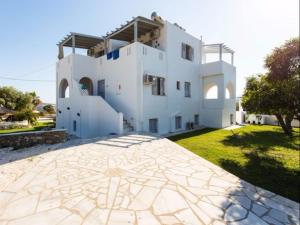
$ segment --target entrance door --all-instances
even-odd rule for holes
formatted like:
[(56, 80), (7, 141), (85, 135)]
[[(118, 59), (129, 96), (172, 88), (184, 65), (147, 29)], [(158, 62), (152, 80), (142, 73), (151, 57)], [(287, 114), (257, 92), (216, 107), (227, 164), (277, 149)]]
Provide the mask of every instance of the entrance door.
[(104, 99), (105, 99), (105, 81), (104, 79), (102, 80), (98, 80), (98, 84), (97, 95), (100, 96)]
[(233, 119), (233, 114), (230, 114), (230, 123), (231, 125), (234, 124)]

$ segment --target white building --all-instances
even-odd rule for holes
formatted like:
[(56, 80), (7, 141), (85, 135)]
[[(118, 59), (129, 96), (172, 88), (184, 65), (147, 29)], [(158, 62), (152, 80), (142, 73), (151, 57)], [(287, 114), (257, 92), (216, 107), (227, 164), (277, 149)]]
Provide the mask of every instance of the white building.
[[(233, 64), (233, 56), (234, 52), (223, 44), (206, 44), (201, 40), (187, 33), (182, 27), (162, 19), (153, 12), (150, 19), (142, 17), (136, 17), (119, 28), (103, 37), (97, 37), (75, 33), (71, 33), (59, 43), (59, 60), (57, 64), (57, 128), (65, 128), (71, 134), (81, 137), (93, 137), (111, 134), (119, 134), (130, 131), (137, 131), (150, 132), (162, 134), (190, 129), (202, 125), (210, 127), (225, 127), (235, 122), (235, 102), (236, 70)], [(64, 47), (70, 47), (73, 52), (69, 55), (64, 57)], [(81, 55), (74, 52), (79, 48), (87, 50), (87, 55)], [(217, 91), (215, 96), (208, 94), (213, 90)]]

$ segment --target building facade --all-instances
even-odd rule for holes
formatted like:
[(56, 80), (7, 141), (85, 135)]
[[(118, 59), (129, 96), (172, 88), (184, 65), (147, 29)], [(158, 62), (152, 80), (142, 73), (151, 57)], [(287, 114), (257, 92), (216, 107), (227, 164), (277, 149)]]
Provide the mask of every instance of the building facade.
[[(57, 64), (57, 128), (66, 128), (70, 134), (85, 138), (116, 134), (133, 131), (138, 132), (149, 132), (163, 134), (195, 128), (202, 125), (209, 127), (225, 127), (235, 123), (235, 102), (236, 70), (233, 64), (233, 56), (234, 52), (223, 44), (206, 44), (201, 40), (190, 35), (181, 27), (165, 20), (153, 13), (150, 19), (142, 17), (136, 17), (119, 28), (103, 37), (98, 37), (74, 33), (70, 33), (65, 39), (58, 43), (59, 51), (59, 60)], [(83, 55), (76, 53), (76, 49), (86, 49), (87, 54)], [(66, 47), (73, 51), (64, 58), (64, 51)]]

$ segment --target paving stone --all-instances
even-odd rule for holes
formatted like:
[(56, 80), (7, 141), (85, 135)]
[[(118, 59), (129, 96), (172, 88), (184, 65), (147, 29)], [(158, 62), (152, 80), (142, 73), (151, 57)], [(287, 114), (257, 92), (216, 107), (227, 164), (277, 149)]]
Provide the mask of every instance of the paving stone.
[(102, 225), (106, 224), (107, 220), (108, 220), (109, 210), (107, 209), (100, 209), (96, 208), (85, 218), (82, 225)]
[(160, 223), (154, 216), (150, 211), (137, 211), (136, 214), (138, 225), (160, 225)]
[(227, 224), (230, 225), (267, 225), (269, 224), (265, 222), (261, 219), (252, 213), (250, 212), (247, 217), (246, 219), (240, 221), (229, 223)]
[(181, 195), (174, 191), (170, 190), (165, 190), (164, 188), (159, 194), (153, 204), (153, 210), (156, 215), (167, 214), (173, 213), (181, 209), (188, 208), (188, 206), (187, 204)]
[(256, 215), (260, 217), (268, 211), (268, 209), (267, 209), (263, 206), (259, 204), (253, 203), (252, 210)]
[(242, 196), (232, 196), (231, 198), (234, 203), (237, 204), (238, 204), (249, 210), (251, 206), (251, 200), (249, 198)]
[(229, 222), (233, 221), (237, 221), (245, 218), (247, 214), (247, 210), (239, 205), (233, 204), (227, 209), (224, 218), (224, 220)]
[(262, 219), (266, 222), (273, 225), (281, 225), (283, 224), (269, 216), (264, 216)]
[(191, 210), (192, 209), (186, 209), (184, 210), (183, 210), (177, 213), (175, 213), (175, 215), (182, 223), (183, 224), (192, 224), (190, 225), (194, 224), (196, 225), (197, 224), (201, 224), (201, 222), (199, 220)]
[[(49, 151), (43, 146), (36, 148), (31, 148), (21, 151), (5, 153), (1, 152), (0, 163), (0, 224), (49, 225), (81, 224), (85, 225), (102, 224), (123, 224), (150, 225), (163, 224), (167, 225), (182, 224), (196, 225), (201, 224), (219, 225), (230, 224), (287, 224), (292, 223), (299, 224), (299, 204), (272, 193), (246, 182), (166, 139), (153, 137), (146, 135), (128, 135), (130, 136), (114, 137), (110, 141), (106, 138), (87, 140), (73, 140), (60, 145), (61, 150)], [(105, 143), (114, 143), (119, 141), (129, 146), (125, 148), (120, 145), (115, 147), (105, 145)], [(31, 160), (26, 159), (32, 155), (39, 154)], [(11, 159), (16, 161), (9, 162), (4, 160)]]
[(284, 212), (274, 209), (270, 209), (272, 210), (268, 213), (268, 217), (269, 216), (283, 223), (289, 223), (289, 220), (287, 214), (284, 213)]
[(20, 218), (20, 219), (13, 220), (8, 223), (8, 225), (52, 225), (57, 224), (65, 218), (66, 218), (72, 214), (67, 210), (63, 209), (54, 209), (52, 210), (46, 211), (39, 213)]
[(127, 211), (117, 210), (113, 210), (110, 215), (108, 222), (108, 225), (127, 225), (134, 224), (135, 219), (135, 215), (133, 211)]

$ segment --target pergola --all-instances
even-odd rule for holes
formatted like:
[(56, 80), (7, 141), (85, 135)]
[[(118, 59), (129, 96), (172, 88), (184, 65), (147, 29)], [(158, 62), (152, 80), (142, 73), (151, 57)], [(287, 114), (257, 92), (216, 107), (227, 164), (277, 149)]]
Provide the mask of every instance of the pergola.
[(58, 58), (60, 59), (64, 57), (63, 47), (72, 47), (72, 53), (75, 53), (75, 48), (89, 49), (103, 42), (106, 49), (106, 40), (112, 39), (130, 42), (136, 42), (141, 36), (146, 34), (159, 28), (164, 25), (161, 22), (148, 19), (144, 17), (136, 17), (126, 23), (115, 30), (108, 33), (102, 37), (83, 34), (77, 33), (72, 32), (68, 35), (61, 41), (57, 44), (59, 48), (59, 53)]
[(130, 42), (134, 42), (138, 41), (138, 38), (145, 34), (150, 32), (161, 27), (163, 24), (157, 21), (151, 20), (144, 17), (137, 17), (128, 22), (124, 25), (122, 25), (114, 31), (112, 31), (105, 36), (105, 39), (113, 39), (125, 41)]
[(224, 53), (228, 53), (231, 54), (231, 63), (233, 66), (234, 60), (234, 51), (222, 43), (217, 43), (219, 44), (211, 44), (203, 45), (202, 48), (203, 54), (219, 54), (219, 61), (222, 61), (222, 56)]
[(72, 32), (68, 35), (61, 41), (57, 44), (59, 48), (59, 54), (58, 58), (60, 59), (64, 57), (63, 48), (64, 47), (71, 47), (72, 49), (72, 53), (75, 53), (75, 48), (89, 49), (104, 41), (104, 40), (102, 37), (89, 35)]

